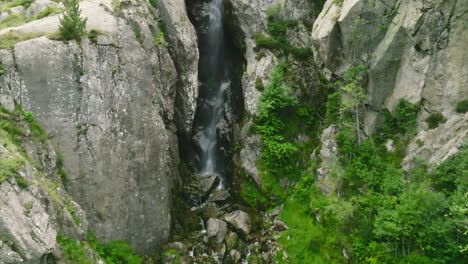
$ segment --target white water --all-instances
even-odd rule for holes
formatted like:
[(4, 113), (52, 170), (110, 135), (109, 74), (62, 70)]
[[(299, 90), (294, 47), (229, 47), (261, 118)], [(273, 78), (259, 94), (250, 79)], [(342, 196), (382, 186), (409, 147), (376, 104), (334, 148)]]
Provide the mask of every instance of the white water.
[[(223, 17), (223, 0), (213, 0), (209, 5), (209, 20), (208, 31), (204, 37), (206, 42), (206, 48), (209, 53), (207, 58), (201, 66), (209, 75), (205, 81), (204, 90), (206, 88), (204, 102), (206, 105), (201, 110), (200, 115), (204, 117), (198, 129), (196, 136), (198, 144), (201, 150), (199, 154), (200, 160), (200, 175), (205, 176), (215, 174), (222, 174), (222, 160), (223, 154), (218, 139), (218, 126), (223, 119), (224, 113), (224, 105), (226, 101), (226, 92), (230, 87), (230, 81), (224, 79), (224, 40)], [(225, 189), (223, 174), (220, 181), (217, 189)]]

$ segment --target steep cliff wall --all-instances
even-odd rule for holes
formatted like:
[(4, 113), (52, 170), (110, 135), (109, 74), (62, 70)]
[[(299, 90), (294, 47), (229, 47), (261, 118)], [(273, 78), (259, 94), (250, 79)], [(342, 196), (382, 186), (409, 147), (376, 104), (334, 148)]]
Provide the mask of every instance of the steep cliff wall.
[[(197, 94), (197, 76), (198, 54), (195, 31), (187, 18), (184, 1), (159, 1), (157, 10), (146, 0), (107, 1), (84, 1), (80, 3), (83, 16), (88, 18), (87, 30), (98, 30), (97, 36), (91, 39), (84, 37), (79, 41), (62, 42), (42, 37), (18, 43), (9, 49), (0, 50), (0, 58), (4, 72), (0, 77), (1, 104), (11, 110), (15, 101), (28, 111), (34, 112), (40, 122), (51, 136), (54, 147), (63, 154), (65, 167), (69, 174), (68, 190), (85, 209), (91, 227), (102, 240), (125, 240), (130, 242), (141, 252), (147, 252), (159, 247), (169, 237), (170, 225), (171, 188), (178, 177), (177, 167), (179, 158), (176, 126), (184, 133), (190, 131)], [(10, 30), (20, 34), (56, 31), (58, 27), (58, 20), (56, 15), (3, 31), (0, 36), (6, 36)], [(44, 23), (38, 29), (36, 23)]]

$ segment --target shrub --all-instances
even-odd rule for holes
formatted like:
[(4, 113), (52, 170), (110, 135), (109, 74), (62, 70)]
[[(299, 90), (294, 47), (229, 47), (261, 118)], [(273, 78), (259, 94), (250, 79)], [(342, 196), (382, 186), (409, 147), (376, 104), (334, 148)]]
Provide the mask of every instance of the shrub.
[(340, 116), (340, 107), (341, 97), (339, 93), (335, 93), (328, 95), (326, 105), (326, 125), (328, 126), (338, 121)]
[(66, 258), (74, 263), (87, 264), (92, 264), (92, 260), (91, 260), (86, 256), (86, 252), (83, 246), (80, 242), (74, 240), (61, 234), (58, 234), (56, 238), (57, 243), (59, 244), (63, 251)]
[(127, 242), (123, 241), (111, 241), (106, 244), (102, 244), (101, 242), (97, 240), (96, 235), (90, 232), (88, 235), (88, 240), (91, 247), (96, 250), (100, 257), (104, 260), (106, 264), (118, 264), (122, 263), (131, 264), (139, 264), (142, 262), (140, 257), (135, 254), (134, 250)]
[(79, 0), (65, 0), (64, 4), (65, 6), (65, 11), (63, 15), (60, 19), (60, 23), (59, 34), (64, 40), (69, 40), (78, 39), (85, 34), (86, 24), (87, 18), (81, 18), (81, 11), (79, 7)]
[(426, 120), (430, 129), (434, 129), (438, 127), (440, 123), (445, 123), (447, 120), (443, 115), (442, 113), (432, 113)]
[(150, 4), (155, 8), (157, 8), (157, 5), (156, 0), (149, 0)]
[(456, 112), (459, 113), (464, 113), (468, 112), (468, 100), (465, 100), (458, 102), (456, 106)]

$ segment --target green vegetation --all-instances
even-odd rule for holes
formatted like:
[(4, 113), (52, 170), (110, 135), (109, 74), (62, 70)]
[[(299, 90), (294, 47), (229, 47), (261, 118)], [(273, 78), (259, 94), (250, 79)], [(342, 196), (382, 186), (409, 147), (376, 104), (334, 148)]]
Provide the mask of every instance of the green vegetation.
[[(277, 66), (272, 73), (272, 81), (266, 85), (260, 100), (259, 114), (254, 118), (254, 130), (263, 140), (262, 155), (257, 165), (264, 185), (260, 191), (252, 181), (242, 182), (241, 196), (249, 205), (262, 209), (286, 200), (281, 218), (290, 228), (282, 234), (279, 242), (285, 247), (276, 258), (281, 263), (344, 263), (343, 250), (350, 256), (349, 263), (399, 263), (403, 264), (430, 263), (463, 263), (468, 251), (467, 207), (468, 203), (468, 146), (464, 146), (459, 152), (432, 170), (422, 163), (408, 172), (403, 171), (400, 163), (406, 152), (406, 146), (415, 133), (416, 121), (420, 106), (401, 99), (392, 111), (384, 111), (384, 119), (373, 135), (364, 135), (361, 126), (361, 117), (366, 97), (363, 90), (367, 66), (353, 66), (337, 81), (327, 85), (328, 89), (319, 105), (305, 104), (302, 99), (291, 96), (291, 89), (284, 84), (290, 79), (287, 62)], [(334, 123), (337, 130), (336, 139), (339, 156), (337, 167), (330, 167), (329, 177), (335, 180), (340, 193), (323, 194), (316, 186), (321, 183), (316, 181), (316, 165), (305, 161), (314, 148), (319, 148), (317, 134), (309, 133), (311, 140), (302, 145), (294, 138), (306, 128), (316, 133), (322, 123), (326, 127)], [(285, 179), (295, 182), (294, 189), (281, 185), (279, 179)], [(393, 140), (394, 150), (390, 152), (385, 146), (389, 140)], [(443, 122), (443, 118), (437, 117), (436, 123)], [(289, 258), (282, 258), (286, 252)], [(295, 120), (301, 120), (300, 126)]]
[(107, 264), (138, 264), (142, 263), (141, 258), (135, 254), (134, 250), (127, 242), (123, 241), (111, 241), (106, 244), (99, 242), (96, 237), (94, 233), (88, 233), (88, 240), (89, 244), (99, 255), (102, 260)]
[(264, 84), (262, 79), (258, 77), (258, 79), (257, 77), (255, 83), (255, 87), (258, 91), (262, 92), (265, 88)]
[(426, 120), (427, 123), (430, 129), (434, 129), (438, 127), (440, 123), (445, 123), (447, 120), (443, 115), (442, 113), (432, 113)]
[(271, 205), (271, 201), (267, 198), (250, 178), (244, 180), (241, 185), (240, 188), (240, 195), (243, 200), (252, 207), (264, 210), (268, 209)]
[(1, 38), (0, 39), (0, 49), (7, 49), (13, 47), (16, 43), (27, 40), (39, 37), (40, 36), (44, 35), (44, 33), (26, 33), (8, 32), (10, 33), (3, 34)]
[(259, 33), (254, 35), (254, 38), (256, 42), (256, 46), (255, 50), (258, 51), (262, 48), (268, 49), (272, 51), (277, 53), (278, 55), (287, 56), (290, 54), (295, 58), (299, 60), (303, 60), (307, 59), (312, 56), (312, 51), (308, 48), (302, 48), (293, 46), (290, 42), (287, 35), (288, 31), (298, 25), (298, 21), (294, 20), (286, 20), (282, 17), (281, 12), (283, 7), (280, 3), (267, 10), (267, 19), (268, 17), (267, 30), (269, 37)]
[(71, 261), (71, 263), (84, 264), (92, 264), (93, 262), (86, 254), (86, 250), (84, 245), (81, 243), (72, 239), (61, 234), (58, 234), (56, 238), (57, 243), (59, 244), (62, 249), (67, 260)]
[(65, 10), (63, 15), (60, 19), (60, 23), (59, 34), (62, 39), (67, 40), (71, 40), (78, 39), (82, 36), (86, 34), (86, 23), (87, 19), (81, 18), (81, 11), (79, 7), (79, 0), (65, 0), (64, 2)]
[(459, 113), (464, 113), (468, 112), (468, 100), (465, 100), (458, 102), (456, 106), (456, 112)]
[(35, 1), (33, 0), (9, 0), (11, 1), (7, 1), (4, 3), (0, 4), (0, 7), (3, 8), (10, 8), (18, 6), (22, 6), (26, 8), (27, 8)]
[(127, 242), (121, 241), (111, 241), (105, 245), (96, 239), (95, 233), (88, 233), (87, 241), (80, 242), (61, 234), (57, 235), (56, 240), (63, 250), (65, 256), (71, 263), (82, 264), (92, 264), (93, 262), (91, 258), (86, 255), (87, 248), (92, 248), (106, 264), (138, 264), (142, 263), (141, 258), (135, 254), (133, 249)]
[(149, 0), (149, 2), (151, 5), (152, 6), (155, 8), (159, 7), (158, 6), (156, 0)]
[(180, 252), (174, 249), (171, 249), (164, 252), (165, 257), (166, 256), (173, 256), (174, 258), (171, 263), (172, 264), (179, 264), (181, 263), (180, 256)]
[(64, 9), (52, 6), (48, 6), (45, 10), (41, 11), (34, 19), (34, 20), (39, 19), (41, 19), (48, 16), (62, 12), (63, 10)]
[(1, 77), (4, 73), (5, 75), (5, 70), (3, 64), (3, 63), (0, 59), (0, 75)]
[(120, 1), (121, 0), (112, 0), (112, 5), (114, 14), (119, 14), (121, 12)]

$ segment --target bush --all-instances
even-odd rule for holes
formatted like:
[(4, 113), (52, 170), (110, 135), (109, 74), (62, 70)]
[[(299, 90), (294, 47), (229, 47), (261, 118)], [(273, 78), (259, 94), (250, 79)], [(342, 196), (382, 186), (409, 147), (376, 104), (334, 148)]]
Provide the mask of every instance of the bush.
[(150, 4), (155, 8), (157, 8), (157, 5), (156, 0), (149, 0)]
[(96, 250), (99, 255), (106, 264), (118, 264), (122, 263), (129, 264), (139, 264), (142, 262), (140, 257), (135, 254), (134, 250), (127, 242), (123, 241), (111, 241), (107, 244), (103, 244), (97, 240), (96, 236), (92, 233), (88, 233), (88, 240), (91, 247)]
[(430, 129), (434, 129), (438, 127), (440, 123), (445, 123), (447, 120), (443, 115), (442, 113), (432, 113), (426, 120)]
[(85, 35), (86, 24), (87, 18), (81, 18), (81, 11), (79, 7), (79, 0), (65, 0), (64, 3), (65, 7), (65, 11), (63, 15), (60, 19), (60, 23), (59, 34), (62, 39), (67, 40), (79, 39), (81, 36)]
[(84, 248), (81, 244), (81, 243), (72, 239), (61, 234), (58, 234), (56, 238), (57, 243), (59, 244), (63, 251), (66, 258), (74, 263), (87, 264), (92, 264), (92, 260), (91, 260), (86, 256), (86, 252)]
[(464, 100), (462, 101), (457, 103), (456, 108), (456, 112), (459, 113), (464, 113), (468, 112), (468, 100)]

